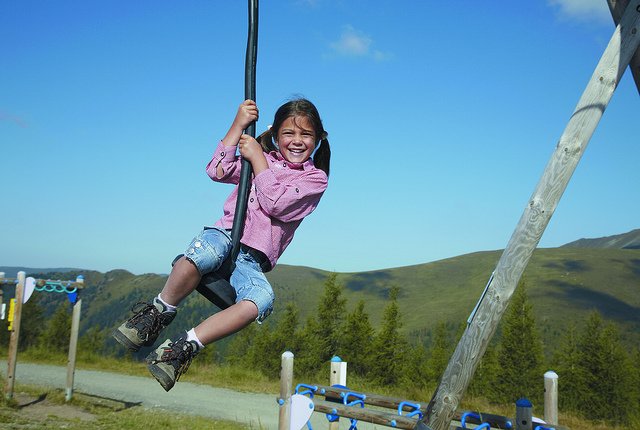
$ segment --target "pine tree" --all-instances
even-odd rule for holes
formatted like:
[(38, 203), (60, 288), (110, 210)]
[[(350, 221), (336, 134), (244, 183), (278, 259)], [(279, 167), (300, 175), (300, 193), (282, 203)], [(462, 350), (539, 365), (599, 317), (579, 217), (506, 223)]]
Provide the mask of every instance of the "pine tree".
[(296, 368), (303, 375), (313, 375), (334, 356), (338, 354), (342, 341), (341, 337), (343, 333), (346, 310), (346, 300), (342, 296), (342, 286), (337, 283), (337, 273), (332, 273), (325, 281), (323, 294), (319, 302), (316, 315), (308, 318), (305, 325), (299, 334), (299, 350), (296, 354)]
[(580, 363), (582, 353), (579, 347), (577, 330), (574, 324), (571, 324), (566, 331), (554, 360), (555, 367), (559, 376), (558, 392), (559, 400), (559, 407), (564, 410), (579, 411), (582, 401), (586, 398), (588, 389), (586, 383), (586, 377), (585, 372)]
[(630, 428), (640, 428), (640, 349), (636, 348), (634, 352), (631, 355), (631, 373), (629, 379), (629, 383), (631, 388), (630, 399), (630, 404), (636, 407), (631, 406), (630, 417)]
[[(255, 355), (252, 351), (253, 345), (258, 335), (257, 324), (250, 324), (238, 333), (233, 335), (226, 351), (225, 362), (242, 365), (253, 368), (255, 364), (251, 362), (251, 357)], [(265, 334), (259, 333), (263, 336)]]
[(497, 379), (497, 388), (503, 402), (515, 402), (518, 398), (526, 397), (535, 403), (541, 401), (543, 389), (543, 349), (542, 342), (536, 328), (532, 306), (529, 302), (525, 285), (521, 283), (514, 295), (502, 322), (502, 336), (498, 350), (498, 362), (500, 366), (500, 372)]
[(114, 350), (108, 351), (105, 346), (108, 334), (107, 331), (97, 326), (93, 326), (86, 331), (83, 335), (79, 337), (78, 344), (78, 355), (86, 359), (91, 359), (98, 356), (112, 355)]
[(66, 354), (68, 351), (71, 329), (71, 313), (69, 310), (69, 305), (66, 301), (60, 304), (50, 319), (45, 330), (41, 335), (40, 340), (40, 346), (48, 351), (55, 353)]
[(321, 362), (328, 362), (336, 354), (342, 341), (341, 338), (346, 311), (346, 300), (342, 295), (342, 286), (337, 283), (337, 273), (332, 273), (325, 282), (323, 295), (320, 300), (317, 313), (318, 329), (317, 335), (321, 344), (320, 358)]
[(480, 362), (469, 387), (469, 391), (472, 395), (483, 397), (493, 402), (499, 402), (502, 396), (497, 386), (498, 375), (500, 374), (501, 370), (498, 360), (498, 347), (496, 343), (492, 342), (488, 346)]
[(295, 303), (288, 303), (284, 311), (271, 330), (267, 327), (262, 326), (254, 330), (254, 337), (249, 348), (247, 349), (245, 363), (253, 368), (261, 370), (267, 376), (276, 378), (280, 374), (281, 356), (286, 350), (295, 351), (297, 345), (297, 341), (295, 333), (298, 322), (298, 311)]
[(584, 332), (580, 338), (578, 347), (581, 353), (579, 363), (585, 378), (586, 388), (580, 403), (580, 410), (591, 419), (604, 419), (611, 423), (623, 425), (628, 423), (633, 413), (633, 407), (629, 405), (631, 390), (629, 376), (632, 367), (624, 349), (620, 343), (617, 331), (612, 324), (605, 324), (598, 312), (593, 312), (588, 319)]
[[(41, 296), (32, 297), (27, 303), (23, 305), (21, 319), (19, 345), (19, 350), (22, 351), (39, 345), (40, 339), (45, 323), (44, 312), (39, 300)], [(69, 340), (67, 336), (67, 344)]]
[(440, 322), (436, 327), (432, 344), (427, 362), (427, 377), (430, 382), (437, 382), (443, 373), (447, 366), (452, 352), (452, 345), (448, 333), (446, 324), (444, 322)]
[(294, 352), (296, 359), (295, 358), (296, 373), (300, 375), (309, 376), (314, 376), (325, 363), (322, 359), (323, 353), (323, 344), (319, 336), (320, 328), (318, 321), (312, 316), (309, 316), (304, 326), (298, 333), (298, 346), (296, 351)]
[(338, 353), (342, 360), (348, 362), (349, 372), (357, 375), (364, 376), (368, 368), (372, 346), (374, 331), (369, 320), (369, 316), (365, 311), (365, 303), (361, 299), (352, 313), (348, 314), (344, 328), (341, 344)]
[(392, 287), (390, 293), (390, 302), (384, 309), (381, 328), (374, 339), (370, 365), (370, 377), (376, 382), (383, 385), (394, 385), (402, 382), (403, 374), (408, 356), (408, 342), (400, 332), (402, 325), (399, 307), (397, 301), (397, 297), (399, 293), (399, 288)]

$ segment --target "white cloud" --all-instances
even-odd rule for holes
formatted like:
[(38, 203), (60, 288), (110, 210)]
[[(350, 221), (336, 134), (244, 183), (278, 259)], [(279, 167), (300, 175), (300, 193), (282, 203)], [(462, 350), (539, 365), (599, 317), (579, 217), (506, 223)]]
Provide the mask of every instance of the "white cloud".
[(339, 40), (330, 44), (331, 49), (338, 55), (348, 57), (367, 57), (380, 61), (390, 58), (389, 54), (376, 49), (372, 49), (373, 40), (369, 35), (355, 29), (349, 25), (344, 26)]
[(548, 4), (558, 9), (559, 14), (562, 18), (586, 22), (612, 23), (612, 19), (607, 4), (606, 0), (548, 0)]

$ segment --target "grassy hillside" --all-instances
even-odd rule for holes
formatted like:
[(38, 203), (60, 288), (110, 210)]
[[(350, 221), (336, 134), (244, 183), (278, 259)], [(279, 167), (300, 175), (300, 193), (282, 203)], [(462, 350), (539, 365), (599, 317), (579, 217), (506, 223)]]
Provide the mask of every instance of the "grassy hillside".
[(636, 229), (627, 233), (609, 236), (600, 238), (588, 239), (583, 238), (562, 246), (566, 247), (598, 248), (610, 248), (633, 249), (640, 249), (640, 229)]
[[(640, 249), (635, 249), (561, 248), (536, 250), (523, 277), (537, 317), (537, 323), (547, 343), (551, 349), (570, 323), (580, 325), (592, 310), (598, 310), (606, 320), (616, 323), (629, 345), (640, 346)], [(470, 254), (425, 264), (384, 270), (356, 273), (340, 273), (337, 281), (344, 286), (349, 310), (360, 300), (364, 300), (373, 325), (377, 327), (386, 301), (388, 290), (393, 286), (400, 286), (399, 304), (403, 314), (404, 330), (411, 335), (425, 335), (441, 321), (447, 322), (450, 327), (456, 327), (465, 322), (480, 296), (501, 255), (501, 251), (489, 251)], [(151, 274), (137, 276), (121, 269), (104, 273), (84, 271), (87, 288), (81, 293), (83, 300), (82, 331), (94, 326), (112, 328), (130, 314), (129, 310), (136, 301), (149, 299), (159, 292), (167, 276)], [(300, 322), (315, 311), (328, 272), (306, 267), (280, 265), (268, 275), (277, 296), (275, 316), (289, 301), (294, 301), (300, 309)], [(182, 305), (174, 326), (189, 328), (214, 311), (214, 306), (195, 293)], [(60, 303), (60, 294), (38, 293), (48, 313)], [(81, 272), (70, 271), (64, 273), (34, 274), (38, 277), (73, 279)]]

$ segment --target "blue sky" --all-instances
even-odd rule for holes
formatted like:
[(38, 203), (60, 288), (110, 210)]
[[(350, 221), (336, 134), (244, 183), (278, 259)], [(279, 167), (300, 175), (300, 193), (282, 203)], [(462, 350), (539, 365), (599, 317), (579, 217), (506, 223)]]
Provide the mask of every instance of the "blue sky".
[[(505, 247), (614, 29), (604, 0), (578, 1), (481, 2), (297, 0), (261, 1), (257, 72), (258, 132), (269, 126), (276, 108), (292, 96), (303, 95), (317, 104), (328, 132), (333, 154), (329, 187), (317, 211), (304, 221), (280, 262), (342, 272), (355, 272), (418, 264), (474, 252)], [(48, 1), (0, 2), (0, 199), (0, 265), (39, 267), (75, 267), (103, 271), (122, 268), (135, 273), (167, 273), (172, 259), (201, 227), (217, 220), (231, 187), (209, 181), (204, 169), (216, 144), (225, 133), (244, 94), (244, 62), (247, 33), (247, 4), (242, 1)], [(622, 233), (639, 227), (640, 146), (637, 131), (640, 97), (627, 70), (539, 246), (554, 247), (584, 237), (597, 237)]]

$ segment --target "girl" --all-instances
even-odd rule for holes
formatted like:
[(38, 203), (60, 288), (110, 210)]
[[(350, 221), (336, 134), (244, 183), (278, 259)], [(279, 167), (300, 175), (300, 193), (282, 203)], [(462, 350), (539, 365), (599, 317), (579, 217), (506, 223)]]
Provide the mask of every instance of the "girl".
[[(222, 218), (194, 238), (183, 256), (175, 264), (160, 294), (149, 303), (139, 303), (132, 308), (134, 315), (113, 332), (115, 339), (130, 350), (137, 351), (140, 347), (153, 345), (160, 333), (175, 317), (177, 305), (196, 288), (204, 274), (217, 270), (231, 251), (231, 231), (235, 210), (242, 157), (250, 162), (254, 176), (247, 205), (247, 213), (240, 251), (230, 281), (237, 294), (236, 304), (209, 317), (197, 326), (171, 340), (167, 340), (146, 357), (149, 370), (167, 392), (171, 389), (182, 373), (186, 371), (193, 357), (206, 345), (238, 331), (255, 321), (261, 323), (273, 310), (274, 293), (264, 273), (272, 269), (292, 239), (302, 220), (316, 208), (327, 186), (329, 173), (330, 147), (317, 108), (306, 99), (295, 99), (284, 104), (276, 112), (272, 127), (256, 139), (242, 132), (260, 115), (255, 101), (247, 100), (242, 103), (229, 130), (216, 149), (206, 171), (212, 180), (237, 185), (224, 204)], [(236, 146), (241, 156), (236, 156)]]

